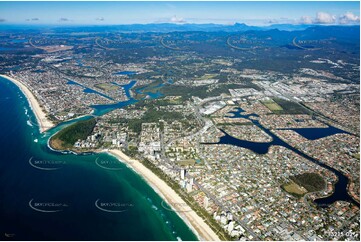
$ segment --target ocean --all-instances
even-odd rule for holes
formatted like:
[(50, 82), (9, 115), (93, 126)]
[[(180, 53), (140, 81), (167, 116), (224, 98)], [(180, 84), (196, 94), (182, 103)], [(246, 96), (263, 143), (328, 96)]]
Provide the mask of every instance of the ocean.
[(104, 154), (89, 154), (83, 155), (67, 154), (51, 151), (46, 144), (50, 135), (58, 130), (61, 126), (51, 130), (44, 134), (40, 134), (35, 117), (26, 99), (17, 86), (6, 79), (0, 77), (0, 183), (0, 240), (180, 240), (197, 240), (196, 236), (186, 224), (175, 212), (165, 205), (162, 199), (140, 176), (110, 155)]

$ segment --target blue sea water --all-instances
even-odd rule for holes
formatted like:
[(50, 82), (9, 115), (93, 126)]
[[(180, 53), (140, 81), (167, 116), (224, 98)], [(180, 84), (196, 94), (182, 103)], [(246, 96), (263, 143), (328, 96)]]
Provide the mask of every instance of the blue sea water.
[(131, 71), (122, 71), (114, 73), (114, 75), (125, 75), (129, 76), (137, 74), (137, 72)]
[(14, 43), (25, 43), (29, 41), (26, 39), (12, 39), (11, 42)]
[(55, 132), (71, 122), (64, 123), (43, 134), (39, 133), (35, 117), (30, 108), (25, 97), (15, 85), (6, 79), (0, 77), (0, 150), (1, 154), (0, 165), (0, 240), (27, 240), (175, 240), (179, 237), (184, 240), (197, 240), (196, 236), (176, 213), (161, 206), (163, 200), (154, 191), (141, 177), (111, 156), (104, 153), (83, 155), (63, 154), (52, 151), (46, 145), (48, 138)]
[(0, 45), (0, 51), (6, 51), (15, 50), (15, 48), (9, 47), (1, 47)]

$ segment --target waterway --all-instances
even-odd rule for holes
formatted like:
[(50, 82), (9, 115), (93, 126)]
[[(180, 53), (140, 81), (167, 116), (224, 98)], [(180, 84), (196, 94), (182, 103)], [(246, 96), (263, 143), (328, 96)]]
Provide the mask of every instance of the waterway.
[[(223, 130), (221, 130), (224, 134), (216, 144), (228, 144), (248, 149), (258, 154), (266, 154), (271, 146), (281, 146), (291, 150), (297, 154), (322, 167), (334, 173), (338, 178), (338, 180), (334, 186), (334, 193), (328, 197), (317, 199), (313, 202), (320, 206), (327, 206), (337, 201), (348, 201), (358, 206), (360, 204), (350, 196), (347, 191), (347, 187), (349, 180), (344, 174), (337, 170), (293, 147), (278, 137), (268, 129), (261, 125), (257, 119), (258, 115), (254, 114), (244, 114), (244, 110), (238, 107), (235, 111), (229, 112), (229, 117), (234, 118), (245, 118), (261, 129), (272, 138), (272, 142), (253, 142), (236, 138), (230, 135)], [(312, 140), (317, 137), (324, 137), (338, 133), (347, 133), (344, 131), (331, 126), (328, 128), (314, 128), (311, 130), (315, 133), (310, 136), (310, 129), (296, 129), (300, 134), (310, 138)], [(204, 143), (207, 144), (215, 144), (213, 143)]]

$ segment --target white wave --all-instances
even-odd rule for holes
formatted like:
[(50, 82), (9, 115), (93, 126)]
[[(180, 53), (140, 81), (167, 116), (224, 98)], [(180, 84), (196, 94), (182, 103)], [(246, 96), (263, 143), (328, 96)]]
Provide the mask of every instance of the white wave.
[(29, 119), (27, 122), (27, 125), (31, 126), (32, 128), (33, 126), (33, 125), (30, 121)]

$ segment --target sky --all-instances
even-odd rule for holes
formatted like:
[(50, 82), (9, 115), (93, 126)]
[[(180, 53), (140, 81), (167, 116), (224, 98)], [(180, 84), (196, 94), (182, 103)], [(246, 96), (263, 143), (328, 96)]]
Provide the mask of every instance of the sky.
[(180, 24), (189, 23), (211, 23), (224, 24), (245, 23), (249, 25), (259, 25), (282, 24), (286, 23), (295, 24), (360, 24), (360, 5), (359, 1), (349, 2), (342, 1), (338, 2), (329, 2), (325, 1), (319, 2), (219, 2), (146, 2), (66, 2), (0, 2), (0, 24), (43, 24), (66, 25), (108, 25), (142, 23), (176, 23)]

